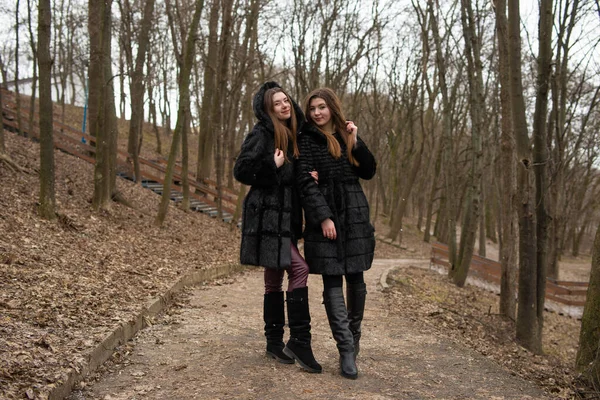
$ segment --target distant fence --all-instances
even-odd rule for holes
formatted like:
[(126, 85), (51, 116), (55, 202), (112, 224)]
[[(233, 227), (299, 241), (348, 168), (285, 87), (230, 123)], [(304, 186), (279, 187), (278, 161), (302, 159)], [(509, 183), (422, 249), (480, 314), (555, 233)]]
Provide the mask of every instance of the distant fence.
[[(587, 292), (588, 282), (562, 281), (549, 278), (546, 281), (546, 287), (545, 298), (551, 301), (567, 307), (580, 307), (584, 306)], [(478, 278), (499, 286), (501, 281), (501, 264), (497, 261), (485, 258), (477, 255), (473, 255), (469, 271), (469, 276)], [(449, 250), (447, 245), (439, 242), (433, 242), (431, 252), (431, 264), (449, 268)]]

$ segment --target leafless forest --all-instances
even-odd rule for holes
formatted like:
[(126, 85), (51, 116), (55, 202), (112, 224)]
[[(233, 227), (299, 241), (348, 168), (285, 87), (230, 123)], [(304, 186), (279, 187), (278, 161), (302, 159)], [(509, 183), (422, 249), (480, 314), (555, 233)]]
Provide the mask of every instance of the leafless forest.
[[(2, 84), (13, 92), (33, 95), (28, 105), (15, 96), (17, 110), (39, 106), (42, 151), (40, 173), (40, 215), (54, 216), (52, 161), (52, 119), (64, 119), (65, 105), (87, 106), (87, 132), (96, 137), (94, 208), (109, 207), (113, 197), (119, 117), (128, 120), (126, 139), (129, 166), (139, 178), (141, 150), (168, 158), (166, 177), (169, 182), (177, 165), (190, 180), (214, 179), (220, 192), (225, 188), (243, 191), (232, 179), (232, 164), (245, 134), (253, 126), (252, 95), (262, 82), (275, 79), (299, 101), (314, 87), (329, 86), (342, 96), (347, 116), (355, 122), (379, 163), (377, 178), (364, 183), (374, 218), (388, 225), (387, 237), (401, 243), (403, 227), (415, 223), (425, 241), (435, 240), (449, 244), (451, 278), (458, 286), (464, 285), (475, 248), (485, 257), (485, 240), (499, 243), (502, 268), (501, 312), (517, 322), (516, 337), (526, 348), (540, 353), (545, 278), (558, 278), (561, 256), (592, 255), (592, 269), (577, 364), (600, 381), (600, 237), (594, 241), (600, 222), (600, 8), (599, 0), (540, 0), (535, 6), (514, 0), (403, 0), (334, 0), (309, 2), (294, 0), (130, 0), (17, 0), (0, 2), (3, 40), (0, 49)], [(168, 197), (157, 210), (156, 225), (166, 218)], [(152, 126), (153, 140), (142, 134), (143, 125)], [(0, 133), (0, 158), (8, 160)], [(189, 196), (189, 183), (184, 179), (184, 193)], [(24, 116), (18, 126), (29, 126)]]

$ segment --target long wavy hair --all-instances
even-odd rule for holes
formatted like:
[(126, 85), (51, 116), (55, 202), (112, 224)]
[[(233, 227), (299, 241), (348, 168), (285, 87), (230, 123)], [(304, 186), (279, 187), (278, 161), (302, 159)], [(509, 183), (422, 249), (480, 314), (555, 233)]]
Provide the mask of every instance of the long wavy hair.
[[(274, 87), (265, 91), (264, 98), (264, 107), (272, 122), (274, 127), (274, 136), (275, 148), (278, 148), (282, 150), (285, 156), (286, 161), (289, 161), (287, 155), (288, 147), (291, 141), (294, 157), (299, 157), (299, 152), (297, 144), (297, 119), (291, 97), (280, 87)], [(284, 123), (278, 119), (274, 111), (273, 98), (275, 94), (280, 92), (286, 95), (289, 101), (291, 110), (290, 118)]]
[(346, 129), (346, 119), (343, 113), (340, 100), (333, 90), (326, 87), (313, 90), (308, 95), (305, 102), (305, 115), (308, 121), (317, 127), (325, 136), (327, 140), (328, 151), (334, 158), (339, 159), (341, 156), (341, 147), (339, 143), (332, 133), (324, 131), (314, 123), (310, 114), (310, 104), (313, 99), (320, 98), (324, 100), (331, 113), (331, 118), (334, 131), (338, 133), (346, 145), (347, 149), (347, 158), (352, 165), (358, 166), (359, 164), (352, 154), (352, 146), (348, 146), (349, 135)]

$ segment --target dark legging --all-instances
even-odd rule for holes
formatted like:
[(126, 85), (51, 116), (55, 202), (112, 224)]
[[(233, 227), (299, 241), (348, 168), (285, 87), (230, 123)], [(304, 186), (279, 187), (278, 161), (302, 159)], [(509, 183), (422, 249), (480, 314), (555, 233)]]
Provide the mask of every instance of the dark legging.
[(265, 268), (264, 276), (265, 288), (265, 293), (281, 292), (283, 283), (284, 271), (287, 271), (288, 275), (288, 292), (292, 292), (294, 289), (306, 287), (309, 273), (309, 266), (299, 252), (296, 246), (292, 244), (291, 247), (291, 264), (289, 268), (285, 269), (281, 269)]
[(364, 279), (363, 272), (358, 273), (342, 275), (322, 275), (324, 289), (328, 289), (338, 287), (342, 288), (343, 282), (343, 278), (345, 275), (347, 284), (357, 284), (364, 283)]

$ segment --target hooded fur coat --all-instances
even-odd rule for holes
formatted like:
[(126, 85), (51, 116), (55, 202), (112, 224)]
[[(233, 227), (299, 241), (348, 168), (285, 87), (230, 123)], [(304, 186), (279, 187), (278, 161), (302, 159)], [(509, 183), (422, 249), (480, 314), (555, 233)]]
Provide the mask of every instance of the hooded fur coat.
[[(266, 82), (256, 93), (253, 100), (253, 110), (258, 121), (250, 132), (245, 138), (234, 166), (234, 177), (240, 182), (251, 187), (243, 202), (242, 233), (240, 260), (242, 264), (261, 266), (278, 269), (288, 268), (291, 264), (291, 243), (296, 244), (301, 235), (302, 227), (302, 211), (297, 190), (294, 184), (294, 162), (293, 149), (290, 142), (287, 153), (287, 161), (278, 169), (274, 161), (275, 146), (274, 141), (274, 126), (264, 107), (264, 95), (267, 89), (280, 86), (274, 82)], [(304, 114), (296, 103), (290, 99), (296, 115), (297, 125), (301, 126), (304, 120)]]

